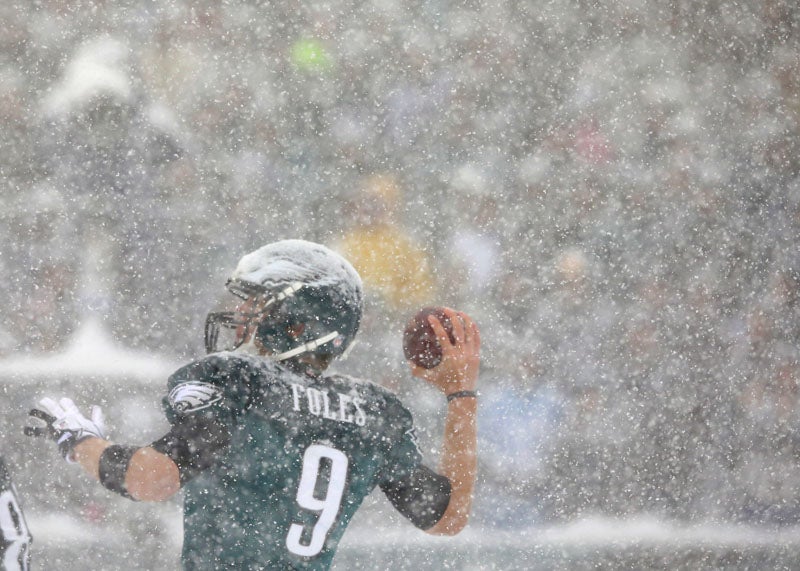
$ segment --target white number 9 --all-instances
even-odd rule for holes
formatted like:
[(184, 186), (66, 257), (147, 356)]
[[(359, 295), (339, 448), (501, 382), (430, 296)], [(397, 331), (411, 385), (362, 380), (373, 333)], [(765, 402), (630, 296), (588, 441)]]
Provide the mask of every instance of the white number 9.
[[(339, 511), (347, 479), (348, 457), (340, 451), (324, 445), (315, 444), (308, 447), (304, 454), (302, 472), (297, 492), (296, 501), (301, 508), (321, 513), (312, 529), (311, 538), (307, 545), (300, 543), (304, 526), (296, 523), (291, 524), (286, 540), (288, 550), (297, 555), (308, 557), (317, 555), (322, 549), (328, 533), (335, 522)], [(330, 460), (331, 464), (329, 479), (324, 497), (317, 498), (314, 494), (321, 470), (321, 462), (323, 458)]]

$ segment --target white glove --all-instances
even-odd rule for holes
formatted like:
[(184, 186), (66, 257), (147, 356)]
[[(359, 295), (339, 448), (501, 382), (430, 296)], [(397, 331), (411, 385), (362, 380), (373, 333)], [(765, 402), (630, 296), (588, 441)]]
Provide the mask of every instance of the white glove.
[(43, 398), (38, 402), (39, 408), (35, 408), (30, 411), (30, 416), (42, 420), (46, 423), (46, 427), (25, 427), (25, 434), (31, 436), (48, 437), (56, 442), (63, 457), (69, 462), (74, 462), (73, 452), (75, 445), (87, 438), (94, 437), (106, 439), (103, 413), (99, 406), (92, 406), (91, 418), (86, 418), (78, 409), (72, 400), (68, 398), (63, 398), (58, 402), (48, 398)]

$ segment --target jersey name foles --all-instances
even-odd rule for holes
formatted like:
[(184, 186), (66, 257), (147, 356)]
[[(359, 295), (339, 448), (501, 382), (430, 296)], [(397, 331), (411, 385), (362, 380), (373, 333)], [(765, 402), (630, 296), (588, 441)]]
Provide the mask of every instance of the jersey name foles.
[(366, 422), (366, 414), (362, 406), (364, 399), (330, 390), (318, 389), (304, 386), (300, 384), (292, 383), (291, 387), (293, 400), (293, 409), (297, 412), (306, 412), (316, 416), (335, 421), (349, 423), (364, 426)]

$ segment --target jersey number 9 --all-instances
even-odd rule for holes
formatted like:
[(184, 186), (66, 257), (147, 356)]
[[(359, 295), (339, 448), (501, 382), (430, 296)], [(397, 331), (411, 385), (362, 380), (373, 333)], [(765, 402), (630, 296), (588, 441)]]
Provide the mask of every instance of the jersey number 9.
[[(303, 557), (312, 557), (318, 554), (322, 549), (328, 534), (335, 521), (340, 508), (347, 479), (348, 459), (344, 453), (328, 446), (313, 444), (307, 448), (304, 454), (302, 472), (297, 492), (296, 501), (301, 508), (320, 513), (311, 531), (310, 540), (307, 545), (300, 542), (305, 526), (297, 523), (291, 524), (286, 540), (286, 545), (290, 552)], [(315, 492), (321, 472), (323, 458), (330, 461), (330, 475), (324, 495), (320, 497), (315, 497)]]

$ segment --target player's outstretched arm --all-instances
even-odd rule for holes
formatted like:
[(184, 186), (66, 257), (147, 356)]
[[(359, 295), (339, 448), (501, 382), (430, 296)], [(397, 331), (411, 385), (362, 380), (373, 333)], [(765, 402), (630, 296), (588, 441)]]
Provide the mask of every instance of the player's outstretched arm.
[(44, 426), (26, 427), (25, 433), (30, 436), (48, 438), (56, 442), (63, 457), (70, 463), (78, 463), (88, 474), (108, 488), (136, 500), (158, 501), (167, 499), (180, 489), (180, 480), (176, 464), (167, 456), (149, 447), (140, 448), (115, 445), (106, 439), (103, 415), (100, 407), (93, 407), (90, 417), (84, 416), (70, 399), (64, 398), (57, 402), (45, 397), (31, 412), (31, 416), (43, 422)]
[(451, 320), (455, 343), (451, 343), (448, 334), (440, 322), (433, 316), (428, 318), (442, 349), (442, 359), (439, 365), (431, 369), (426, 369), (410, 363), (412, 375), (428, 382), (447, 396), (448, 406), (439, 472), (448, 478), (451, 484), (450, 502), (443, 516), (427, 533), (438, 535), (454, 535), (460, 532), (468, 523), (477, 468), (477, 399), (475, 395), (480, 365), (480, 337), (478, 327), (467, 314), (446, 308), (446, 315)]
[[(124, 489), (132, 499), (142, 501), (163, 501), (168, 499), (180, 490), (180, 478), (177, 466), (169, 457), (148, 446), (133, 450), (127, 467), (124, 471)], [(83, 441), (75, 446), (74, 457), (87, 473), (95, 479), (102, 482), (99, 471), (103, 453), (113, 444), (109, 441), (97, 438), (92, 438)]]

